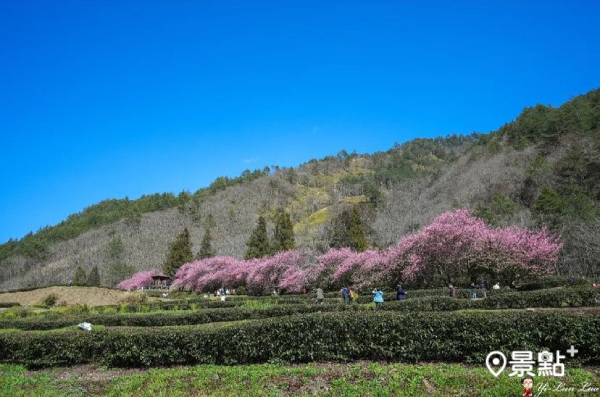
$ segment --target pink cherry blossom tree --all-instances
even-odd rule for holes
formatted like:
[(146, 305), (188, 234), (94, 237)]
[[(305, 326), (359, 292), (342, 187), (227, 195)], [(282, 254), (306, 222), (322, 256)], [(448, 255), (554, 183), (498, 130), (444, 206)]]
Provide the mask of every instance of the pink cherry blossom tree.
[(117, 288), (129, 291), (140, 288), (144, 288), (150, 286), (152, 283), (152, 277), (159, 275), (165, 276), (162, 272), (158, 270), (151, 270), (149, 271), (139, 272), (135, 274), (130, 278), (121, 282), (117, 286)]
[(450, 282), (458, 277), (467, 275), (473, 278), (484, 276), (508, 282), (524, 276), (540, 276), (552, 273), (562, 245), (556, 236), (552, 236), (544, 229), (536, 233), (523, 228), (514, 227), (494, 229), (486, 225), (481, 219), (471, 216), (468, 210), (458, 210), (445, 213), (434, 219), (431, 224), (412, 237), (409, 245), (400, 240), (398, 245), (406, 248), (399, 251), (399, 262), (405, 265), (401, 275), (411, 281), (418, 277), (426, 280), (438, 275)]
[[(544, 228), (536, 233), (524, 228), (513, 227), (496, 229), (488, 226), (480, 219), (472, 216), (467, 209), (443, 213), (421, 230), (403, 237), (398, 243), (382, 251), (373, 250), (357, 253), (347, 248), (333, 249), (315, 258), (308, 251), (296, 250), (285, 251), (271, 257), (246, 260), (240, 260), (230, 257), (217, 257), (205, 259), (183, 265), (176, 274), (174, 285), (197, 291), (208, 291), (223, 287), (245, 286), (249, 292), (257, 294), (270, 293), (274, 288), (298, 293), (306, 285), (317, 285), (330, 290), (346, 286), (362, 289), (377, 285), (393, 286), (400, 281), (427, 283), (440, 278), (449, 283), (460, 277), (468, 276), (475, 279), (485, 277), (506, 282), (529, 276), (540, 276), (552, 273), (562, 245), (557, 237), (552, 235)], [(136, 282), (127, 280), (123, 286), (147, 284), (148, 271), (145, 276), (134, 275)]]

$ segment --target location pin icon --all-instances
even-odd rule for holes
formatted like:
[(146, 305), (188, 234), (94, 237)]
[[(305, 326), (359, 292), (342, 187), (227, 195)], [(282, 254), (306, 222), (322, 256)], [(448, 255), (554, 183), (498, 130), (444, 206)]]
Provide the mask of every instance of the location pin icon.
[[(490, 372), (496, 377), (503, 371), (506, 366), (507, 362), (506, 356), (502, 352), (498, 351), (490, 352), (486, 358), (486, 365)], [(493, 366), (497, 367), (497, 366), (501, 365), (499, 370), (495, 371)], [(492, 358), (494, 356), (501, 356), (497, 357)]]

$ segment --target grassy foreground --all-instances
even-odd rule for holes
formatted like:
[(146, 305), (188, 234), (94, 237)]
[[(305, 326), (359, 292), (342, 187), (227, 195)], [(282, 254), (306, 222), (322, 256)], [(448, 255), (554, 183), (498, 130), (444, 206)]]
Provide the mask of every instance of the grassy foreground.
[[(33, 372), (28, 372), (20, 365), (0, 365), (0, 396), (134, 396), (138, 397), (221, 396), (435, 396), (443, 397), (472, 396), (506, 397), (523, 395), (519, 379), (509, 376), (506, 370), (496, 379), (485, 368), (443, 364), (427, 364), (417, 365), (358, 362), (349, 364), (313, 364), (294, 366), (275, 365), (213, 366), (209, 365), (148, 370), (130, 369), (107, 369), (89, 366), (62, 368)], [(598, 369), (568, 369), (565, 378), (537, 377), (534, 390), (536, 396), (599, 396), (600, 376)], [(549, 384), (547, 390), (538, 394), (539, 387), (545, 383)], [(564, 391), (567, 388), (581, 389), (585, 387), (587, 392)], [(556, 391), (557, 387), (562, 387), (563, 391)]]

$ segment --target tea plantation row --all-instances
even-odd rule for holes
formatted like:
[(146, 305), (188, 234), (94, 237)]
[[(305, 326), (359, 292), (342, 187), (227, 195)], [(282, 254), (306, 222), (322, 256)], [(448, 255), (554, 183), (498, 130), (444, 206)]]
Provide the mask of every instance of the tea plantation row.
[(356, 312), (318, 313), (282, 317), (232, 325), (216, 329), (192, 328), (126, 328), (87, 332), (23, 332), (0, 334), (0, 362), (23, 363), (31, 368), (85, 364), (90, 363), (123, 367), (162, 366), (200, 364), (232, 364), (278, 362), (299, 363), (318, 361), (383, 360), (408, 362), (431, 361), (483, 363), (489, 351), (501, 350), (507, 354), (515, 350), (529, 350), (534, 352), (564, 350), (573, 344), (579, 351), (575, 359), (581, 364), (600, 365), (600, 309), (583, 309), (576, 311), (555, 309), (539, 311), (401, 313), (378, 311)]
[[(84, 321), (95, 325), (116, 326), (165, 326), (184, 325), (266, 318), (317, 312), (362, 311), (372, 311), (372, 307), (355, 305), (346, 306), (339, 304), (315, 305), (314, 303), (309, 305), (289, 304), (279, 304), (271, 307), (257, 308), (232, 307), (183, 312), (124, 314), (94, 314), (17, 319), (0, 321), (0, 329), (15, 328), (25, 330), (48, 330), (71, 326)], [(596, 291), (577, 289), (556, 289), (519, 293), (501, 294), (478, 300), (456, 299), (443, 296), (431, 296), (401, 301), (385, 302), (380, 309), (388, 311), (409, 312), (451, 311), (475, 309), (505, 309), (530, 308), (590, 307), (599, 304), (600, 296)]]

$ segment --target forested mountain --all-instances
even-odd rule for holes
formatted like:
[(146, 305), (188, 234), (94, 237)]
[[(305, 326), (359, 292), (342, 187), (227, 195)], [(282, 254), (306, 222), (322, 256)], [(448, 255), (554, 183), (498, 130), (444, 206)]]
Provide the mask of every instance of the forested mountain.
[(334, 156), (311, 160), (294, 168), (267, 167), (253, 172), (246, 171), (236, 178), (219, 177), (210, 186), (199, 191), (149, 195), (136, 200), (105, 200), (69, 217), (58, 225), (44, 228), (17, 241), (12, 240), (0, 246), (0, 290), (12, 289), (68, 282), (79, 266), (89, 273), (97, 265), (103, 285), (113, 285), (135, 271), (161, 268), (168, 254), (169, 246), (186, 227), (189, 232), (194, 255), (207, 243), (206, 232), (210, 232), (210, 248), (214, 254), (244, 258), (247, 243), (260, 215), (266, 219), (268, 236), (273, 236), (275, 221), (282, 213), (288, 214), (293, 225), (295, 246), (323, 252), (330, 247), (344, 245), (342, 230), (349, 227), (350, 215), (358, 212), (368, 247), (387, 247), (405, 234), (415, 231), (443, 212), (456, 208), (468, 208), (494, 226), (518, 225), (538, 229), (544, 226), (561, 235), (565, 244), (557, 270), (564, 274), (600, 275), (600, 90), (595, 90), (567, 102), (558, 108), (540, 105), (527, 108), (513, 121), (489, 134), (454, 135), (435, 139), (418, 139), (395, 145), (388, 151), (369, 154), (340, 152)]

